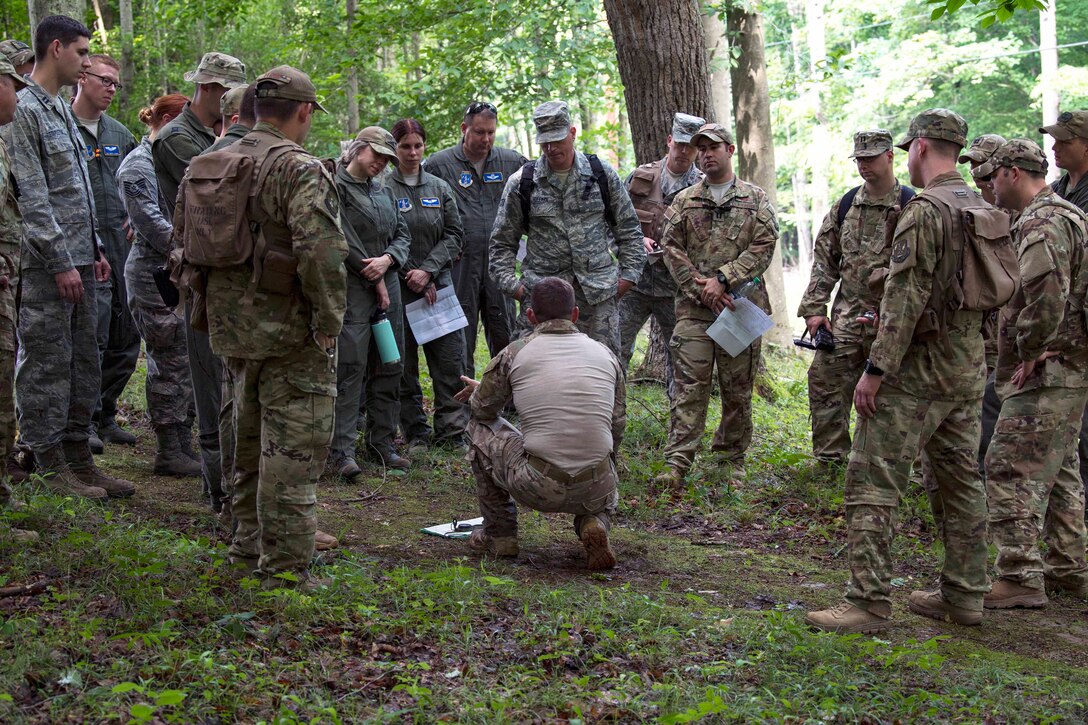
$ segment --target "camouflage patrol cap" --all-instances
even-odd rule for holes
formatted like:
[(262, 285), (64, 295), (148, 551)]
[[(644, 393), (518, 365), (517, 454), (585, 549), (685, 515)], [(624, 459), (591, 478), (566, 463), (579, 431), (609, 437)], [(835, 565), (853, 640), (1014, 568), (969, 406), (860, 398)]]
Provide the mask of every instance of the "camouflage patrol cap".
[(243, 97), (250, 85), (248, 84), (229, 89), (220, 99), (220, 110), (223, 117), (230, 117), (239, 114)]
[(274, 68), (261, 75), (255, 82), (257, 86), (256, 98), (278, 98), (295, 101), (313, 103), (316, 109), (327, 112), (318, 99), (316, 88), (307, 74), (286, 64)]
[(971, 169), (972, 178), (978, 181), (986, 181), (993, 175), (995, 168), (992, 159), (975, 166)]
[(993, 165), (995, 171), (998, 167), (1015, 167), (1036, 173), (1045, 174), (1048, 169), (1048, 162), (1042, 149), (1033, 141), (1026, 139), (1012, 139), (1000, 146), (993, 154), (989, 163)]
[(8, 76), (12, 79), (16, 91), (20, 90), (28, 85), (26, 80), (17, 73), (13, 65), (7, 60), (3, 58), (0, 58), (0, 75), (4, 75)]
[(1088, 111), (1082, 110), (1078, 111), (1067, 111), (1060, 114), (1055, 124), (1039, 128), (1039, 132), (1048, 134), (1061, 141), (1067, 141), (1076, 137), (1088, 139)]
[(533, 122), (537, 131), (535, 140), (537, 144), (549, 143), (560, 141), (567, 137), (571, 124), (569, 109), (567, 103), (560, 101), (549, 101), (539, 105), (533, 112)]
[(705, 119), (687, 114), (678, 112), (674, 114), (671, 132), (672, 140), (679, 143), (690, 143), (693, 135), (706, 123)]
[(720, 124), (716, 123), (706, 123), (700, 127), (696, 133), (692, 136), (691, 143), (696, 143), (701, 136), (713, 142), (718, 142), (733, 145), (735, 142), (730, 131)]
[(878, 156), (892, 149), (892, 137), (890, 132), (884, 129), (873, 129), (855, 133), (853, 140), (855, 149), (849, 158), (861, 158)]
[(356, 141), (365, 141), (375, 151), (384, 155), (388, 156), (395, 165), (399, 165), (399, 159), (396, 154), (396, 141), (390, 132), (383, 128), (376, 126), (371, 126), (363, 129), (356, 135)]
[(203, 56), (196, 70), (187, 72), (184, 76), (185, 81), (201, 84), (221, 84), (229, 89), (246, 84), (246, 71), (245, 66), (239, 59), (223, 53), (215, 52), (209, 52)]
[(929, 138), (949, 141), (961, 147), (966, 146), (966, 138), (968, 131), (968, 123), (958, 114), (948, 109), (936, 108), (924, 111), (913, 118), (906, 134), (896, 146), (903, 150), (908, 150), (912, 141), (918, 138)]
[(34, 61), (34, 53), (30, 46), (21, 41), (13, 39), (10, 39), (0, 42), (0, 54), (6, 57), (12, 66), (17, 66)]
[(983, 134), (972, 140), (969, 148), (958, 157), (958, 163), (966, 163), (970, 162), (981, 163), (986, 162), (992, 155), (996, 149), (1006, 142), (1005, 138), (996, 134)]

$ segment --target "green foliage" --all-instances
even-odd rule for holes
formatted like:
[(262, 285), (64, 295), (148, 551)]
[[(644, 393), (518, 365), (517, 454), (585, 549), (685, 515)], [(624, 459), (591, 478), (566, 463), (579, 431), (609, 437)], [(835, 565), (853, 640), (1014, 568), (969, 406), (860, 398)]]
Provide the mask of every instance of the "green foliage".
[(978, 22), (982, 28), (987, 28), (997, 22), (1005, 22), (1011, 19), (1018, 9), (1022, 12), (1041, 11), (1046, 9), (1047, 4), (1039, 0), (926, 0), (927, 4), (935, 6), (930, 15), (931, 20), (936, 20), (947, 14), (958, 12), (968, 1), (973, 6), (980, 9), (977, 15)]

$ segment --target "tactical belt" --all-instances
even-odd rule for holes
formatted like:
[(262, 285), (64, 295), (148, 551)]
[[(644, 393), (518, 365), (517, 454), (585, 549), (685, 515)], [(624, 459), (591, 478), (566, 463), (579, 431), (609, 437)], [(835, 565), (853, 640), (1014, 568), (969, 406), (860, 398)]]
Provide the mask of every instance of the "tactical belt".
[(606, 456), (599, 464), (589, 467), (574, 475), (568, 474), (560, 468), (531, 453), (526, 455), (528, 464), (540, 474), (557, 482), (567, 484), (573, 484), (589, 482), (603, 475), (611, 470), (611, 456)]

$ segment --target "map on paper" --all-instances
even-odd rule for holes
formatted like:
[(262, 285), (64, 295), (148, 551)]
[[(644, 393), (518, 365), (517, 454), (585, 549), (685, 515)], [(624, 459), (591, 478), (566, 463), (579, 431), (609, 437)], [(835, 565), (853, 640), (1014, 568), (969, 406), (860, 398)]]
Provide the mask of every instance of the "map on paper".
[(407, 320), (417, 343), (422, 345), (466, 327), (468, 323), (452, 285), (438, 289), (436, 303), (428, 306), (426, 299), (420, 299), (405, 306)]
[(718, 317), (707, 329), (707, 334), (731, 356), (735, 357), (749, 347), (754, 341), (773, 327), (773, 320), (751, 301), (745, 298), (734, 299), (735, 312), (725, 308)]

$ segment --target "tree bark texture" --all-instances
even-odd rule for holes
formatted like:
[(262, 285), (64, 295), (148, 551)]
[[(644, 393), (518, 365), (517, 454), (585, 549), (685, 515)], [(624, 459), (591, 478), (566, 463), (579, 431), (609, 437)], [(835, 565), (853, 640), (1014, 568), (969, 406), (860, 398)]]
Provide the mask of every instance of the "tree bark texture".
[(729, 48), (724, 23), (717, 12), (709, 12), (703, 16), (703, 33), (707, 51), (710, 80), (712, 107), (711, 115), (706, 117), (708, 121), (718, 122), (727, 127), (732, 127), (732, 107)]
[[(735, 65), (731, 70), (733, 104), (736, 123), (736, 168), (738, 176), (763, 188), (777, 211), (774, 144), (770, 118), (770, 102), (764, 50), (764, 36), (761, 14), (746, 12), (737, 2), (727, 10), (727, 22), (733, 41), (740, 51)], [(789, 345), (791, 336), (790, 315), (786, 308), (781, 249), (779, 243), (764, 278), (770, 298), (775, 326), (766, 338), (772, 343), (784, 347)]]
[(604, 0), (604, 6), (617, 50), (618, 67), (623, 85), (637, 164), (658, 160), (665, 154), (665, 139), (669, 131), (673, 114), (680, 111), (704, 117), (712, 116), (707, 56), (703, 41), (702, 4), (697, 0)]
[[(355, 43), (349, 42), (348, 47), (349, 67), (347, 71), (347, 81), (346, 88), (348, 116), (347, 121), (347, 132), (349, 137), (354, 137), (360, 129), (359, 90), (355, 47)], [(345, 4), (348, 39), (352, 37), (357, 7), (356, 0), (346, 0)]]
[(119, 0), (119, 5), (121, 33), (121, 56), (120, 60), (121, 68), (120, 76), (122, 87), (118, 95), (120, 96), (118, 105), (123, 108), (128, 104), (135, 75), (134, 60), (134, 30), (132, 4), (132, 0)]
[(29, 39), (34, 39), (34, 30), (42, 19), (51, 15), (65, 15), (85, 23), (87, 6), (85, 0), (28, 0), (28, 8), (30, 27)]

